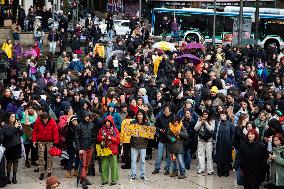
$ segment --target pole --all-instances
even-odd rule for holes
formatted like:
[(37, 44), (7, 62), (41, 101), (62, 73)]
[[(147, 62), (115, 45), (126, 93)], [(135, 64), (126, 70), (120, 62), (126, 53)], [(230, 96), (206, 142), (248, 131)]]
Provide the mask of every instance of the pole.
[(258, 32), (259, 26), (259, 9), (260, 5), (259, 0), (256, 0), (256, 5), (255, 20), (255, 47), (254, 45), (255, 49), (256, 49), (258, 45), (258, 36), (259, 30)]
[(240, 3), (239, 19), (239, 24), (238, 39), (238, 45), (242, 45), (242, 38), (243, 24), (243, 0), (241, 0)]
[(213, 30), (212, 43), (214, 47), (216, 42), (216, 40), (215, 42), (216, 34), (216, 0), (214, 0), (214, 10), (213, 25)]
[(175, 14), (176, 5), (174, 5), (174, 20), (176, 15)]
[(142, 0), (139, 0), (139, 22), (143, 21), (141, 20), (142, 18)]

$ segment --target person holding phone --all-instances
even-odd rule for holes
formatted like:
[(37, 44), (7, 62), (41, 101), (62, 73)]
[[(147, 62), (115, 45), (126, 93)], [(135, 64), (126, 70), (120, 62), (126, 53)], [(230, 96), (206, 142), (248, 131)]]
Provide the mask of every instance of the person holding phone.
[(7, 171), (7, 175), (9, 180), (9, 184), (11, 184), (10, 177), (11, 169), (13, 164), (13, 172), (12, 183), (16, 185), (17, 181), (16, 177), (18, 166), (18, 161), (22, 156), (21, 157), (22, 150), (21, 141), (21, 137), (23, 134), (22, 130), (22, 126), (19, 120), (16, 120), (16, 115), (13, 113), (8, 113), (6, 122), (5, 123), (3, 127), (4, 139), (3, 146), (6, 148), (5, 155), (7, 162), (7, 167), (6, 165)]
[(213, 168), (213, 161), (212, 157), (213, 145), (213, 132), (215, 128), (215, 120), (211, 119), (211, 117), (210, 113), (208, 109), (204, 109), (199, 119), (194, 128), (197, 131), (198, 135), (198, 152), (199, 168), (197, 172), (199, 174), (201, 174), (205, 172), (205, 156), (206, 154), (207, 162), (207, 171), (208, 175), (212, 175), (214, 171)]

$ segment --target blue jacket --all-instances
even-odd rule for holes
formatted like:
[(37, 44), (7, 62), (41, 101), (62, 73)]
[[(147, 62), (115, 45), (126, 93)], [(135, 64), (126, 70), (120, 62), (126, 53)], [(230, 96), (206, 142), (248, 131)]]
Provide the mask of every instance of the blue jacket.
[[(113, 117), (114, 123), (117, 129), (120, 130), (121, 128), (121, 123), (122, 121), (120, 116), (119, 113), (115, 112), (115, 109), (114, 112), (110, 113), (112, 112), (107, 111), (103, 116), (103, 120), (109, 115), (111, 115)], [(115, 104), (111, 103), (109, 103), (108, 108), (110, 107), (114, 107), (114, 109), (116, 108)]]
[(72, 60), (69, 65), (68, 67), (71, 71), (72, 70), (79, 72), (82, 72), (84, 68), (84, 67), (83, 63), (79, 60)]

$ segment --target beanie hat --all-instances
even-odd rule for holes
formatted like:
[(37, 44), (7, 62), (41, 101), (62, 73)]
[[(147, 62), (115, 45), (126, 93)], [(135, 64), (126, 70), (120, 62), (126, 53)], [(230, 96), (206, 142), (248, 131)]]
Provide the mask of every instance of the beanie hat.
[(140, 94), (141, 92), (142, 96), (145, 96), (147, 92), (148, 91), (144, 88), (140, 88), (139, 91)]
[(179, 85), (180, 83), (180, 79), (175, 79), (172, 84), (173, 85)]
[(218, 88), (215, 86), (213, 86), (210, 91), (210, 92), (217, 93), (218, 93)]
[(54, 176), (51, 176), (47, 178), (46, 185), (46, 189), (50, 189), (51, 187), (52, 186), (56, 184), (57, 182), (59, 185), (59, 181), (58, 178)]

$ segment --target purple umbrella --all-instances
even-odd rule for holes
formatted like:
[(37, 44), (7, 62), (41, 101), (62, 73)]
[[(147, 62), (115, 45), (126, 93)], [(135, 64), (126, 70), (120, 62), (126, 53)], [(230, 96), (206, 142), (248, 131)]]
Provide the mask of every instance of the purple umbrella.
[(176, 58), (177, 61), (182, 63), (186, 60), (188, 60), (188, 61), (193, 63), (195, 64), (199, 64), (201, 61), (199, 58), (191, 54), (184, 54)]
[(186, 47), (186, 49), (205, 49), (205, 46), (203, 44), (199, 43), (191, 42), (193, 43), (188, 43)]

